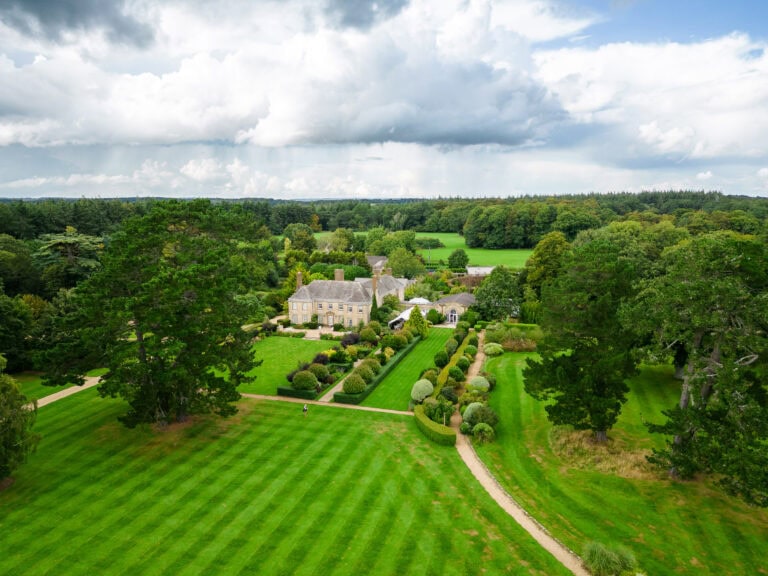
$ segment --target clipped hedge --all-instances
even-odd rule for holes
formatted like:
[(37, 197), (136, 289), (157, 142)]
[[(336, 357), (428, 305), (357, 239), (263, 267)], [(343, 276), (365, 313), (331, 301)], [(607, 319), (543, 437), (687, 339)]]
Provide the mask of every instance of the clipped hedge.
[(363, 392), (356, 394), (346, 394), (342, 392), (338, 392), (334, 393), (334, 402), (338, 403), (351, 404), (357, 405), (364, 401), (367, 397), (390, 372), (395, 368), (402, 358), (406, 356), (417, 344), (421, 339), (418, 335), (413, 341), (404, 348), (398, 352), (382, 367), (380, 371), (368, 385)]
[(432, 421), (425, 414), (423, 405), (415, 405), (414, 410), (415, 420), (418, 428), (427, 438), (440, 445), (455, 446), (456, 442), (456, 431), (449, 427)]
[(297, 398), (312, 400), (316, 399), (318, 395), (315, 390), (304, 390), (296, 389), (292, 387), (288, 386), (279, 386), (277, 389), (278, 396), (292, 397)]

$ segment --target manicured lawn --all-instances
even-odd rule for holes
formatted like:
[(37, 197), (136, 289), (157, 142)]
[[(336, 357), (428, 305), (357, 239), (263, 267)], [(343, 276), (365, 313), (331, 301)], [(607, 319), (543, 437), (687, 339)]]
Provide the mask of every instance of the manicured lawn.
[[(578, 552), (589, 539), (611, 544), (625, 544), (634, 552), (646, 574), (734, 575), (767, 573), (765, 559), (768, 554), (768, 514), (765, 510), (753, 509), (715, 489), (709, 482), (671, 482), (665, 474), (648, 473), (629, 478), (569, 466), (554, 454), (551, 445), (553, 428), (546, 420), (543, 405), (524, 394), (521, 375), (525, 354), (507, 354), (488, 361), (487, 367), (497, 374), (498, 385), (492, 396), (492, 406), (502, 415), (496, 444), (477, 449), (479, 454), (510, 493), (556, 536)], [(661, 439), (644, 440), (643, 419), (661, 421), (660, 411), (674, 405), (680, 385), (672, 379), (668, 368), (650, 368), (632, 382), (632, 393), (616, 430), (610, 434), (617, 442), (625, 442), (629, 448), (649, 447)]]
[(415, 347), (386, 377), (363, 403), (362, 405), (399, 410), (408, 410), (411, 388), (423, 370), (434, 365), (433, 360), (435, 353), (444, 347), (445, 343), (451, 336), (453, 331), (447, 328), (438, 328), (432, 327), (430, 331), (428, 338), (419, 342)]
[(316, 340), (310, 340), (282, 337), (271, 337), (257, 342), (253, 347), (253, 351), (257, 360), (263, 360), (262, 364), (251, 372), (257, 377), (254, 382), (241, 385), (238, 389), (241, 392), (272, 395), (277, 394), (277, 387), (287, 385), (286, 374), (296, 368), (299, 362), (310, 362), (318, 352), (333, 348), (339, 342)]
[(479, 488), (453, 448), (435, 446), (420, 435), (411, 417), (379, 414), (329, 407), (313, 407), (305, 420), (299, 404), (242, 400), (240, 413), (227, 421), (209, 419), (155, 433), (145, 429), (126, 430), (114, 420), (126, 407), (119, 399), (101, 399), (90, 389), (40, 410), (37, 429), (44, 436), (39, 449), (18, 473), (14, 486), (0, 493), (0, 574), (55, 574), (80, 575), (189, 574), (412, 575), (517, 574), (564, 575), (568, 573), (541, 549)]
[[(65, 389), (71, 387), (71, 385), (56, 387), (44, 386), (42, 383), (42, 374), (34, 372), (22, 372), (24, 373), (14, 374), (11, 376), (20, 384), (22, 391), (29, 400), (36, 400)], [(89, 376), (99, 376), (105, 373), (106, 369), (101, 369), (90, 370), (87, 374)]]
[(417, 251), (423, 256), (425, 262), (437, 263), (440, 259), (447, 262), (449, 256), (457, 247), (462, 249), (468, 254), (470, 266), (489, 266), (502, 265), (512, 268), (522, 268), (532, 253), (532, 250), (524, 249), (508, 249), (496, 250), (472, 248), (467, 247), (463, 236), (452, 233), (439, 233), (419, 232), (416, 237), (425, 237), (441, 239), (446, 248)]

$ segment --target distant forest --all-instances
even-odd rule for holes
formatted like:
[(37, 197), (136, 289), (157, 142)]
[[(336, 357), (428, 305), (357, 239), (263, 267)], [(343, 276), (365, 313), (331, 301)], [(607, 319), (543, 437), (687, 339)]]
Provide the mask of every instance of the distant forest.
[[(286, 201), (257, 199), (251, 200), (214, 200), (263, 224), (275, 235), (282, 234), (287, 224), (308, 224), (316, 231), (341, 228), (362, 231), (375, 227), (423, 232), (449, 232), (463, 234), (470, 248), (533, 248), (544, 235), (552, 231), (561, 231), (571, 241), (580, 230), (598, 228), (613, 221), (634, 220), (652, 223), (666, 220), (695, 234), (726, 229), (749, 234), (765, 234), (768, 218), (768, 198), (729, 196), (718, 192), (669, 191), (661, 192), (622, 193), (508, 198), (453, 198), (402, 200), (358, 200)], [(163, 199), (47, 199), (43, 200), (0, 200), (0, 233), (27, 240), (62, 231), (69, 225), (84, 235), (107, 236), (126, 218), (147, 213), (151, 207)]]

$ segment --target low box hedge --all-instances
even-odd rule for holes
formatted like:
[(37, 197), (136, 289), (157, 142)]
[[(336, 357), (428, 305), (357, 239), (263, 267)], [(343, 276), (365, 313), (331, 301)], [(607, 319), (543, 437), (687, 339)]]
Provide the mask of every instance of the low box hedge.
[(456, 442), (456, 432), (454, 429), (435, 422), (429, 419), (424, 412), (424, 405), (415, 405), (414, 410), (415, 420), (418, 428), (427, 438), (440, 445), (455, 446)]
[(279, 386), (277, 389), (278, 396), (282, 396), (298, 398), (312, 400), (316, 399), (318, 395), (316, 391), (312, 390), (306, 390), (296, 389), (292, 387), (288, 386)]
[(348, 394), (341, 392), (334, 393), (334, 402), (348, 404), (359, 404), (366, 399), (387, 375), (415, 346), (421, 340), (420, 336), (416, 336), (410, 343), (391, 358), (382, 368), (373, 380), (364, 391), (358, 394)]

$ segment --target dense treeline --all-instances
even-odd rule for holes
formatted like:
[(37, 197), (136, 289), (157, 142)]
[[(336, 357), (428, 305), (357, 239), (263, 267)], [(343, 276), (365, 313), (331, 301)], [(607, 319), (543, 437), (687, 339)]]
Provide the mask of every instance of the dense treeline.
[[(764, 232), (768, 215), (768, 199), (725, 195), (718, 192), (670, 191), (510, 198), (443, 199), (396, 201), (349, 200), (308, 202), (265, 200), (221, 201), (229, 209), (244, 213), (267, 226), (273, 234), (281, 234), (289, 224), (305, 224), (315, 231), (343, 228), (358, 231), (382, 226), (390, 230), (463, 233), (470, 247), (501, 248), (532, 248), (546, 234), (552, 231), (562, 231), (570, 241), (581, 230), (599, 227), (617, 220), (634, 220), (652, 222), (670, 220), (676, 225), (685, 227), (695, 234), (724, 229), (753, 234)], [(21, 201), (0, 202), (0, 234), (7, 234), (19, 239), (32, 239), (44, 234), (61, 233), (67, 225), (84, 234), (98, 236), (110, 233), (126, 218), (146, 214), (151, 207), (162, 200), (116, 200), (80, 199), (75, 201), (67, 200)]]

